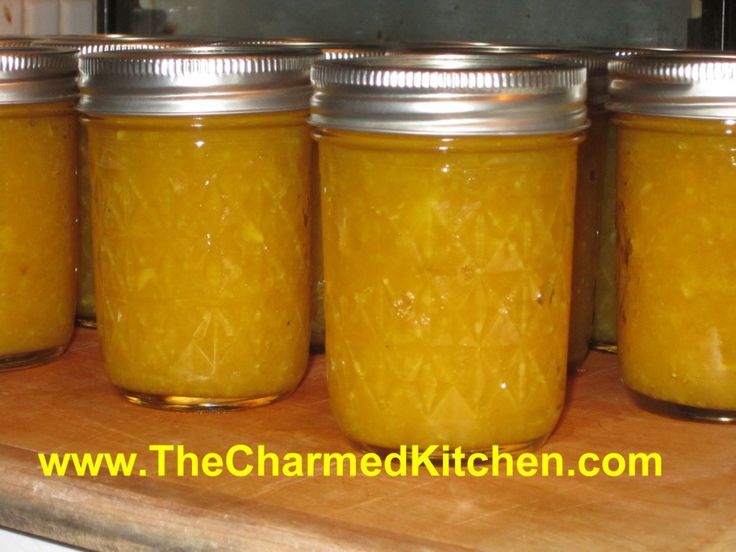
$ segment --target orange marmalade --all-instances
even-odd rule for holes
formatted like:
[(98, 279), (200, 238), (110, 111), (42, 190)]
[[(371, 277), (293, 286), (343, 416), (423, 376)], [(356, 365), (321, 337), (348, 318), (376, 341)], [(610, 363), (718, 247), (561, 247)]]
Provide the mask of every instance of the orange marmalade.
[(75, 293), (76, 239), (76, 186), (75, 181), (77, 134), (77, 121), (72, 102), (12, 106), (0, 105), (0, 163), (2, 170), (0, 187), (0, 369), (42, 362), (58, 356), (67, 347), (73, 328)]
[(736, 280), (736, 224), (736, 127), (733, 120), (705, 120), (617, 114), (616, 118), (618, 141), (618, 289), (621, 306), (618, 327), (619, 354), (625, 385), (650, 398), (695, 408), (736, 411), (736, 310), (730, 307), (736, 299), (733, 284)]
[(480, 451), (496, 443), (511, 451), (536, 446), (553, 430), (563, 405), (566, 371), (577, 136), (568, 134), (527, 137), (463, 137), (399, 136), (329, 130), (319, 134), (325, 264), (328, 383), (333, 411), (344, 433), (365, 448), (392, 450), (403, 444), (429, 445), (439, 443)]
[(309, 185), (311, 142), (303, 111), (287, 113), (190, 117), (105, 116), (88, 118), (90, 170), (93, 194), (92, 212), (98, 324), (106, 369), (113, 383), (132, 401), (162, 407), (244, 406), (268, 403), (294, 390), (306, 369), (309, 334)]

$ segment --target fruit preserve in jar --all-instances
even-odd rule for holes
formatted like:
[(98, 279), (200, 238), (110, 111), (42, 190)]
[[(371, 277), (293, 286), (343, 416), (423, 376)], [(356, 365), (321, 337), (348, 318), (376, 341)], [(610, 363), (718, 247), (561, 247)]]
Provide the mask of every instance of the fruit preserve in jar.
[[(595, 279), (595, 292), (592, 345), (596, 350), (612, 353), (617, 352), (616, 336), (617, 301), (616, 284), (616, 230), (615, 226), (616, 170), (616, 150), (615, 127), (609, 116), (606, 127), (604, 168), (600, 189), (600, 227), (597, 267)], [(600, 50), (611, 59), (624, 58), (655, 53), (675, 52), (672, 50), (660, 49), (619, 48)]]
[(325, 267), (326, 355), (330, 401), (340, 427), (361, 449), (388, 451), (407, 446), (447, 445), (472, 450), (489, 450), (494, 444), (515, 451), (534, 448), (544, 441), (556, 424), (564, 400), (577, 146), (586, 125), (584, 68), (523, 58), (464, 55), (399, 55), (359, 60), (318, 62), (313, 70), (312, 124), (319, 142)]
[(617, 153), (618, 290), (619, 296), (618, 349), (624, 381), (643, 405), (665, 413), (715, 421), (736, 420), (736, 312), (730, 307), (736, 300), (736, 265), (731, 254), (736, 246), (736, 167), (736, 56), (677, 55), (644, 56), (611, 62), (612, 109), (616, 111)]
[[(78, 194), (79, 198), (78, 215), (80, 251), (77, 272), (77, 295), (76, 320), (79, 325), (92, 328), (96, 327), (96, 319), (94, 285), (94, 273), (92, 263), (91, 208), (91, 194), (87, 156), (87, 139), (86, 128), (82, 126), (79, 130), (78, 177)], [(64, 35), (49, 37), (35, 41), (37, 45), (59, 48), (73, 48), (83, 55), (98, 52), (138, 49), (155, 49), (170, 48), (182, 45), (182, 41), (171, 38), (144, 37), (132, 35), (104, 34), (92, 35)]]
[(569, 49), (540, 46), (511, 46), (476, 43), (427, 43), (400, 47), (401, 50), (419, 52), (470, 52), (499, 55), (525, 55), (542, 59), (574, 63), (585, 67), (587, 71), (587, 98), (590, 126), (586, 133), (586, 137), (579, 147), (573, 249), (572, 287), (568, 353), (568, 367), (572, 370), (579, 369), (587, 355), (593, 332), (594, 303), (599, 245), (601, 188), (606, 154), (606, 132), (609, 117), (604, 108), (608, 87), (606, 66), (609, 56), (602, 51), (591, 49)]
[[(325, 340), (324, 304), (324, 277), (323, 273), (321, 209), (319, 189), (319, 169), (316, 148), (313, 163), (312, 189), (310, 195), (311, 233), (312, 290), (311, 295), (310, 350), (314, 353), (323, 353)], [(386, 54), (386, 49), (378, 45), (348, 43), (350, 42), (308, 40), (304, 39), (274, 38), (266, 39), (235, 40), (231, 43), (243, 45), (266, 45), (289, 48), (300, 50), (307, 49), (319, 49), (324, 59), (351, 59), (361, 57), (381, 56)]]
[(568, 368), (579, 369), (586, 357), (593, 337), (594, 311), (601, 225), (601, 199), (607, 149), (606, 141), (610, 118), (604, 107), (608, 97), (607, 61), (609, 55), (597, 50), (563, 50), (549, 49), (534, 55), (545, 59), (571, 61), (585, 66), (587, 70), (588, 94), (587, 99), (590, 124), (585, 140), (579, 148), (575, 212), (575, 224), (573, 250), (572, 289), (568, 354)]
[(31, 47), (0, 49), (0, 224), (0, 370), (46, 362), (60, 355), (68, 344), (73, 329), (75, 294), (76, 236), (76, 191), (75, 184), (77, 133), (77, 120), (74, 108), (77, 93), (75, 81), (77, 66), (73, 51)]
[(169, 409), (226, 408), (263, 405), (291, 393), (301, 379), (307, 365), (309, 330), (309, 202), (311, 142), (306, 120), (310, 90), (308, 71), (315, 54), (239, 48), (109, 52), (82, 57), (82, 107), (88, 132), (98, 330), (107, 371), (113, 384), (132, 402)]

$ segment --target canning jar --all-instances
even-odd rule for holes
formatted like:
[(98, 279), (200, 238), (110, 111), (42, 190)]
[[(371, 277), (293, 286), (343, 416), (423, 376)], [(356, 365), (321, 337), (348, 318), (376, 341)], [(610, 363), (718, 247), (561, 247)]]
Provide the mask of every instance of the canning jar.
[[(596, 350), (613, 353), (617, 352), (616, 339), (617, 297), (616, 292), (616, 245), (615, 206), (616, 188), (615, 184), (616, 162), (616, 149), (615, 126), (609, 118), (606, 125), (604, 169), (600, 187), (600, 215), (597, 268), (595, 278), (595, 291), (592, 344)], [(675, 52), (674, 50), (662, 49), (619, 48), (600, 50), (611, 59), (624, 58), (655, 53)]]
[(605, 147), (606, 149), (600, 196), (600, 224), (598, 258), (595, 279), (595, 289), (592, 345), (596, 350), (613, 353), (617, 352), (616, 337), (617, 302), (616, 281), (616, 236), (615, 215), (616, 193), (616, 127), (610, 119), (606, 128)]
[(736, 56), (654, 55), (614, 61), (610, 64), (612, 102), (617, 130), (617, 211), (618, 243), (618, 349), (624, 382), (645, 406), (683, 416), (713, 420), (734, 420), (736, 411), (736, 311), (730, 307), (736, 299), (736, 265), (731, 254), (736, 244), (736, 162)]
[(74, 51), (53, 50), (45, 48), (24, 47), (0, 49), (0, 247), (0, 370), (45, 362), (59, 356), (69, 343), (73, 327), (75, 294), (76, 239), (76, 195), (75, 182), (77, 135), (77, 121), (74, 109), (77, 93), (75, 80), (77, 69)]
[(588, 93), (587, 102), (590, 125), (579, 148), (575, 211), (575, 224), (573, 248), (572, 290), (568, 350), (568, 369), (579, 369), (587, 355), (593, 335), (594, 310), (601, 224), (601, 198), (607, 148), (606, 143), (610, 117), (604, 106), (608, 98), (607, 57), (604, 53), (591, 50), (564, 51), (543, 53), (539, 57), (566, 60), (584, 65), (587, 70)]
[(266, 404), (290, 393), (303, 377), (308, 357), (309, 319), (309, 183), (312, 146), (306, 120), (310, 90), (308, 70), (317, 53), (240, 48), (203, 48), (195, 49), (111, 52), (83, 56), (80, 106), (88, 132), (97, 317), (105, 365), (113, 384), (133, 403), (172, 409), (227, 408)]
[(494, 445), (517, 451), (536, 447), (551, 433), (560, 413), (564, 398), (577, 147), (586, 124), (584, 68), (530, 59), (466, 55), (399, 55), (346, 61), (321, 61), (314, 65), (311, 121), (319, 144), (325, 269), (326, 357), (330, 404), (341, 428), (359, 448), (386, 451), (405, 445), (447, 445), (486, 451)]
[(601, 190), (606, 151), (606, 135), (609, 117), (604, 107), (607, 97), (607, 67), (608, 55), (602, 51), (591, 49), (569, 49), (541, 46), (515, 46), (474, 43), (440, 43), (404, 45), (403, 50), (421, 53), (449, 51), (458, 53), (465, 52), (515, 56), (524, 55), (542, 59), (574, 63), (585, 67), (587, 71), (587, 102), (590, 125), (578, 153), (578, 172), (576, 190), (571, 306), (568, 342), (568, 368), (572, 370), (580, 368), (587, 355), (593, 332), (594, 304), (598, 259), (601, 212)]
[[(311, 243), (312, 281), (310, 310), (311, 314), (310, 329), (310, 348), (313, 353), (323, 353), (325, 341), (324, 300), (324, 281), (322, 256), (321, 211), (319, 188), (319, 167), (316, 147), (314, 150), (312, 186), (310, 195), (311, 231)], [(386, 54), (386, 48), (373, 44), (359, 44), (335, 41), (321, 41), (289, 38), (269, 39), (235, 40), (233, 44), (252, 45), (261, 45), (292, 48), (299, 50), (308, 49), (317, 49), (321, 51), (324, 59), (351, 59), (361, 57), (381, 56)]]
[[(82, 125), (79, 129), (78, 177), (78, 195), (79, 199), (78, 216), (80, 251), (77, 274), (77, 295), (76, 320), (79, 325), (92, 328), (96, 328), (96, 318), (94, 284), (94, 275), (92, 259), (91, 215), (90, 210), (91, 194), (87, 156), (87, 137), (86, 128)], [(97, 34), (93, 35), (62, 35), (45, 38), (34, 43), (38, 45), (59, 48), (73, 48), (83, 55), (98, 52), (139, 49), (155, 49), (170, 48), (183, 45), (183, 41), (172, 38), (141, 37), (143, 36), (115, 34)]]

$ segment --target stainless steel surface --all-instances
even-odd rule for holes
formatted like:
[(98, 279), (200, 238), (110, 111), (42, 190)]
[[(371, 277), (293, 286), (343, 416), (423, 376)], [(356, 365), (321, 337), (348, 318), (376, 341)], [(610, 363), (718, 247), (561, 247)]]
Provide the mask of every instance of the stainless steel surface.
[(736, 118), (736, 55), (682, 52), (675, 54), (646, 55), (615, 59), (609, 63), (611, 101), (607, 108), (618, 112), (677, 117), (729, 119)]
[(437, 54), (433, 55), (400, 55), (349, 60), (317, 62), (312, 70), (312, 80), (315, 90), (312, 100), (311, 124), (317, 127), (388, 133), (440, 135), (505, 135), (561, 132), (581, 130), (587, 126), (585, 102), (586, 92), (585, 68), (573, 64), (504, 55)]
[(80, 65), (80, 110), (92, 114), (184, 115), (283, 111), (307, 109), (310, 95), (309, 69), (312, 63), (321, 57), (320, 52), (311, 50), (297, 51), (272, 48), (219, 47), (196, 48), (147, 51), (135, 50), (89, 54), (82, 57)]
[(41, 103), (75, 98), (77, 94), (76, 80), (77, 72), (76, 51), (36, 47), (0, 48), (0, 104), (12, 104)]
[(130, 29), (137, 33), (164, 32), (179, 34), (218, 34), (253, 37), (294, 36), (355, 41), (402, 41), (453, 40), (575, 46), (660, 46), (685, 47), (691, 0), (514, 0), (309, 0), (217, 0), (144, 0), (139, 4), (150, 11), (150, 16), (138, 18), (140, 27)]

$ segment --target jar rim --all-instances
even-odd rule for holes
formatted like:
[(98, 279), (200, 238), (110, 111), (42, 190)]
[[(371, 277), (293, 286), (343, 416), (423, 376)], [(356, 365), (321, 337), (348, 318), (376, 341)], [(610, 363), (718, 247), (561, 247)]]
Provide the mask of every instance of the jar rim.
[(76, 51), (72, 49), (63, 49), (34, 46), (18, 46), (16, 47), (3, 47), (0, 51), (0, 104), (19, 104), (53, 102), (76, 98), (78, 93), (76, 82), (77, 72), (77, 62)]
[(671, 53), (654, 53), (611, 60), (609, 65), (611, 100), (607, 105), (608, 109), (617, 112), (660, 116), (717, 119), (736, 118), (736, 54), (693, 52), (680, 51)]
[(482, 54), (397, 54), (384, 57), (373, 57), (348, 60), (325, 60), (315, 63), (310, 76), (315, 90), (312, 97), (310, 123), (317, 127), (401, 134), (460, 135), (552, 133), (586, 128), (586, 68), (567, 62), (543, 60), (528, 57)]
[(297, 50), (272, 47), (249, 47), (209, 45), (199, 47), (110, 51), (82, 55), (80, 65), (80, 111), (92, 114), (183, 115), (269, 112), (307, 109), (311, 90), (308, 77), (311, 64), (322, 56), (318, 50)]

